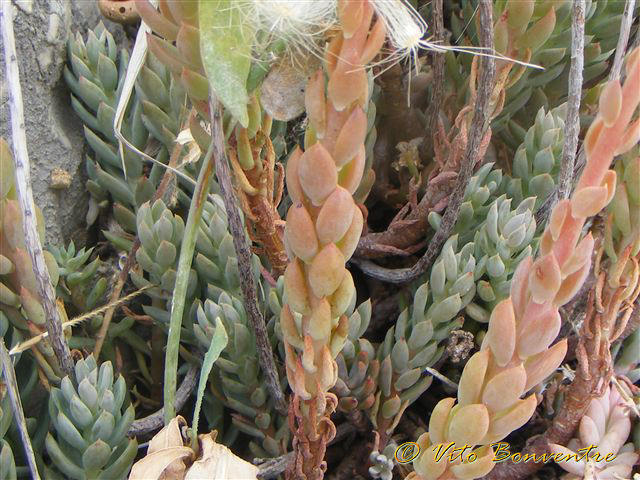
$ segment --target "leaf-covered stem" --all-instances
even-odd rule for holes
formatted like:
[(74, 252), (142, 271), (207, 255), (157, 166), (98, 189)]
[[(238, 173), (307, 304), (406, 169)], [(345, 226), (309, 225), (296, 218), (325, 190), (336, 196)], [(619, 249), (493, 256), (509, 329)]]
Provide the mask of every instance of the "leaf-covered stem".
[(443, 478), (472, 479), (486, 475), (494, 468), (492, 444), (526, 423), (532, 416), (538, 403), (534, 393), (520, 399), (556, 369), (564, 357), (567, 346), (566, 339), (553, 344), (560, 330), (561, 320), (558, 308), (570, 301), (580, 289), (590, 270), (594, 241), (591, 234), (580, 237), (587, 218), (599, 213), (614, 197), (616, 173), (609, 168), (615, 155), (624, 153), (634, 146), (634, 125), (629, 125), (640, 98), (640, 50), (635, 50), (628, 58), (626, 80), (623, 88), (617, 80), (609, 82), (601, 93), (599, 113), (585, 137), (587, 163), (573, 195), (555, 205), (540, 243), (540, 254), (535, 261), (530, 257), (523, 259), (514, 275), (509, 298), (499, 303), (493, 310), (481, 350), (471, 357), (464, 368), (459, 384), (457, 402), (452, 398), (443, 399), (436, 405), (430, 419), (429, 432), (418, 439), (421, 451), (430, 452), (433, 446), (450, 442), (481, 446), (476, 450), (477, 460), (467, 464), (438, 460), (430, 453), (421, 454), (414, 462), (415, 471), (411, 478)]

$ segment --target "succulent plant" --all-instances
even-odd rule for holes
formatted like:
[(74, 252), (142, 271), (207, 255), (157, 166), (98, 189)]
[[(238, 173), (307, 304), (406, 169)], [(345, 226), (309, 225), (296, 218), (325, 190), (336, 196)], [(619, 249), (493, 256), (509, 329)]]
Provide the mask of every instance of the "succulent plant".
[(359, 186), (364, 171), (367, 118), (360, 103), (368, 98), (368, 81), (364, 67), (372, 60), (384, 41), (384, 28), (381, 21), (372, 25), (373, 7), (367, 3), (346, 2), (339, 11), (341, 30), (328, 46), (326, 62), (328, 80), (325, 93), (325, 71), (319, 70), (312, 75), (307, 85), (305, 101), (309, 123), (305, 140), (305, 152), (297, 149), (288, 160), (286, 175), (288, 191), (294, 203), (287, 215), (285, 242), (291, 261), (285, 272), (285, 305), (282, 310), (281, 325), (285, 341), (287, 376), (294, 395), (291, 408), (295, 415), (294, 436), (295, 466), (292, 470), (296, 475), (317, 478), (322, 474), (325, 445), (333, 435), (333, 426), (329, 416), (337, 401), (328, 391), (336, 384), (338, 374), (335, 358), (342, 349), (348, 333), (348, 320), (344, 313), (350, 304), (355, 291), (353, 280), (345, 265), (355, 249), (362, 230), (363, 217), (352, 196)]
[(528, 197), (536, 197), (535, 210), (539, 209), (556, 187), (555, 180), (559, 171), (564, 139), (564, 120), (566, 104), (546, 113), (542, 107), (536, 115), (534, 124), (526, 132), (514, 156), (511, 179), (508, 183), (506, 190), (517, 203)]
[[(556, 444), (550, 444), (550, 449), (553, 454), (560, 454), (562, 461), (556, 462), (570, 474), (563, 476), (566, 480), (574, 480), (586, 478), (630, 478), (633, 467), (640, 456), (636, 451), (632, 442), (627, 442), (631, 429), (630, 411), (616, 387), (608, 386), (601, 397), (593, 399), (585, 414), (581, 420), (577, 437), (570, 440), (566, 447)], [(585, 452), (587, 458), (577, 459), (583, 457)]]
[[(494, 42), (498, 51), (511, 57), (544, 67), (544, 70), (506, 66), (510, 71), (505, 87), (504, 107), (492, 124), (492, 128), (508, 146), (515, 149), (521, 141), (521, 137), (537, 111), (541, 108), (548, 110), (557, 106), (566, 98), (570, 63), (571, 17), (571, 2), (539, 2), (528, 1), (500, 1), (495, 4)], [(588, 0), (585, 6), (585, 42), (583, 84), (588, 85), (605, 73), (615, 50), (624, 3), (605, 0)], [(477, 1), (465, 1), (459, 14), (451, 17), (453, 38), (477, 38), (477, 28), (473, 19)], [(459, 63), (468, 64), (471, 60), (460, 55), (456, 61), (449, 53), (448, 71), (456, 81), (459, 91), (466, 77), (458, 72)]]
[(622, 342), (612, 349), (612, 355), (615, 359), (615, 373), (618, 375), (625, 375), (632, 383), (636, 383), (640, 378), (640, 359), (637, 354), (640, 347), (640, 327), (634, 331)]
[[(203, 223), (196, 241), (194, 265), (203, 286), (207, 291), (207, 298), (217, 298), (223, 290), (233, 296), (238, 296), (240, 291), (240, 282), (238, 270), (238, 262), (233, 244), (232, 236), (229, 231), (227, 215), (220, 197), (214, 194), (210, 196), (211, 200), (205, 204), (203, 212)], [(255, 254), (252, 258), (255, 280), (259, 284), (259, 272), (261, 264), (260, 260)]]
[(609, 264), (609, 281), (614, 287), (623, 282), (626, 277), (633, 274), (631, 272), (632, 268), (627, 259), (637, 256), (640, 252), (640, 158), (637, 145), (633, 150), (619, 160), (615, 167), (617, 183), (616, 192), (613, 199), (608, 208), (609, 212), (605, 228), (604, 245)]
[[(137, 230), (141, 245), (136, 254), (136, 260), (143, 270), (149, 274), (148, 281), (132, 271), (131, 276), (133, 280), (140, 288), (149, 284), (158, 285), (156, 289), (149, 290), (148, 294), (157, 296), (161, 299), (168, 299), (168, 293), (172, 292), (175, 281), (178, 255), (184, 231), (184, 222), (180, 216), (172, 214), (162, 200), (156, 200), (153, 204), (145, 203), (140, 207), (136, 218)], [(197, 276), (195, 270), (191, 270), (189, 286), (189, 298), (194, 295), (197, 285)]]
[(466, 311), (471, 317), (478, 321), (485, 322), (489, 320), (489, 313), (498, 302), (508, 296), (512, 277), (520, 261), (534, 253), (532, 245), (536, 231), (536, 224), (534, 216), (535, 197), (530, 197), (519, 203), (516, 208), (512, 209), (512, 201), (504, 195), (493, 202), (490, 208), (485, 221), (476, 232), (473, 244), (474, 248), (473, 253), (478, 262), (475, 269), (476, 291), (478, 299), (467, 306)]
[[(581, 231), (587, 217), (597, 214), (611, 201), (615, 187), (615, 172), (609, 169), (615, 154), (623, 154), (634, 146), (628, 140), (632, 135), (631, 119), (640, 99), (636, 94), (640, 73), (640, 50), (636, 50), (628, 57), (626, 69), (627, 77), (623, 88), (616, 79), (604, 87), (600, 103), (600, 111), (585, 137), (586, 165), (571, 197), (556, 204), (541, 240), (539, 256), (534, 262), (530, 256), (520, 263), (512, 280), (510, 297), (497, 304), (492, 313), (481, 351), (473, 355), (465, 365), (458, 387), (458, 406), (453, 398), (442, 399), (436, 406), (430, 418), (429, 431), (418, 439), (421, 451), (431, 452), (431, 446), (451, 442), (461, 445), (478, 445), (476, 461), (471, 463), (451, 462), (445, 459), (437, 461), (432, 453), (421, 454), (414, 462), (413, 478), (437, 478), (444, 474), (459, 479), (477, 478), (487, 474), (494, 466), (491, 445), (528, 421), (537, 406), (535, 394), (520, 398), (558, 367), (566, 352), (566, 339), (551, 345), (558, 334), (561, 322), (558, 308), (568, 302), (578, 292), (590, 270), (594, 241), (590, 233), (581, 239)], [(620, 108), (608, 108), (612, 103)]]
[(216, 362), (215, 369), (220, 377), (219, 386), (223, 395), (223, 402), (227, 407), (236, 412), (232, 416), (232, 424), (236, 429), (254, 438), (248, 443), (253, 455), (260, 458), (277, 456), (285, 453), (289, 439), (288, 422), (275, 409), (266, 387), (259, 365), (255, 339), (252, 335), (244, 307), (241, 301), (222, 292), (215, 302), (209, 298), (197, 306), (197, 323), (194, 323), (194, 333), (203, 348), (207, 348), (215, 330), (215, 318), (221, 319), (229, 336), (229, 342)]
[[(423, 370), (437, 361), (444, 349), (437, 344), (447, 338), (450, 332), (462, 324), (455, 316), (464, 309), (471, 318), (483, 322), (489, 321), (489, 312), (494, 305), (508, 296), (511, 278), (520, 260), (531, 254), (536, 225), (533, 216), (534, 199), (530, 198), (511, 209), (512, 200), (505, 194), (497, 195), (506, 189), (511, 179), (489, 163), (481, 167), (472, 178), (466, 190), (460, 215), (454, 227), (454, 233), (445, 243), (431, 270), (429, 283), (416, 282), (412, 309), (403, 311), (396, 323), (388, 332), (384, 343), (376, 348), (363, 338), (351, 338), (351, 318), (349, 339), (338, 358), (339, 379), (335, 389), (341, 410), (350, 411), (357, 408), (370, 410), (375, 425), (379, 428), (383, 445), (394, 426), (394, 416), (388, 417), (379, 410), (387, 400), (392, 400), (387, 409), (391, 409), (395, 398), (391, 391), (401, 400), (395, 411), (398, 420), (404, 409), (429, 387), (432, 377), (423, 375)], [(399, 356), (410, 343), (408, 362), (400, 360), (393, 362), (393, 351)], [(376, 403), (371, 405), (369, 383), (375, 383)], [(433, 227), (439, 228), (440, 215), (433, 213), (429, 217)], [(473, 240), (458, 248), (460, 236)], [(372, 362), (370, 351), (376, 349), (376, 361)], [(420, 349), (416, 342), (423, 342)], [(404, 385), (411, 378), (414, 382)], [(389, 356), (389, 362), (383, 362)]]
[[(113, 37), (101, 23), (95, 29), (89, 31), (86, 43), (79, 34), (69, 39), (68, 48), (69, 67), (64, 68), (64, 79), (72, 92), (71, 103), (73, 108), (85, 125), (84, 132), (87, 142), (95, 153), (95, 161), (87, 156), (86, 165), (89, 178), (86, 185), (91, 195), (89, 209), (87, 215), (87, 225), (94, 223), (100, 210), (108, 205), (108, 193), (117, 201), (129, 207), (135, 206), (135, 181), (142, 175), (142, 163), (130, 152), (126, 151), (124, 161), (118, 156), (117, 143), (113, 127), (116, 106), (122, 89), (122, 84), (129, 59), (128, 53), (124, 50), (118, 52)], [(142, 109), (137, 102), (127, 115), (122, 132), (139, 148), (143, 148), (148, 136), (141, 119)], [(122, 161), (126, 164), (129, 181), (125, 180), (122, 170)]]
[[(537, 226), (535, 216), (554, 192), (562, 154), (570, 54), (571, 1), (497, 0), (493, 4), (493, 42), (497, 53), (544, 67), (543, 71), (496, 58), (483, 136), (478, 145), (476, 171), (466, 186), (457, 221), (428, 272), (397, 295), (401, 313), (389, 322), (383, 341), (368, 334), (373, 302), (357, 304), (356, 285), (347, 265), (359, 241), (367, 214), (365, 202), (375, 180), (376, 100), (394, 89), (373, 76), (406, 55), (417, 61), (417, 49), (430, 46), (419, 11), (404, 10), (403, 0), (321, 0), (289, 9), (265, 1), (217, 2), (135, 0), (147, 28), (147, 52), (125, 110), (121, 132), (144, 156), (119, 147), (113, 124), (130, 58), (103, 25), (70, 40), (64, 76), (91, 151), (86, 161), (90, 199), (87, 224), (109, 224), (103, 234), (121, 254), (137, 249), (128, 280), (146, 291), (112, 321), (104, 348), (102, 365), (92, 357), (76, 362), (75, 377), (64, 377), (45, 338), (19, 364), (21, 396), (28, 397), (36, 385), (50, 389), (42, 418), (27, 418), (39, 465), (50, 478), (125, 478), (138, 448), (126, 435), (134, 416), (122, 376), (114, 381), (113, 365), (122, 365), (156, 396), (161, 386), (163, 347), (167, 344), (164, 413), (167, 426), (156, 439), (172, 433), (175, 462), (156, 476), (169, 475), (168, 468), (199, 470), (211, 457), (215, 435), (194, 435), (189, 449), (182, 417), (171, 418), (179, 356), (193, 367), (210, 348), (216, 325), (224, 324), (229, 340), (217, 360), (205, 356), (193, 428), (197, 430), (200, 401), (206, 421), (226, 445), (249, 437), (248, 452), (255, 457), (274, 457), (295, 450), (286, 477), (319, 480), (326, 474), (325, 451), (336, 431), (331, 415), (336, 409), (359, 427), (369, 418), (378, 436), (366, 467), (372, 478), (393, 479), (395, 443), (391, 436), (406, 410), (430, 387), (434, 365), (458, 383), (457, 398), (437, 399), (409, 479), (468, 480), (485, 476), (494, 467), (492, 445), (530, 420), (539, 402), (538, 386), (558, 367), (566, 352), (567, 339), (556, 342), (561, 322), (559, 309), (570, 301), (584, 282), (597, 246), (594, 273), (605, 293), (616, 291), (615, 334), (620, 336), (637, 295), (637, 261), (640, 251), (640, 169), (637, 116), (640, 52), (628, 56), (625, 83), (600, 84), (614, 55), (624, 2), (586, 0), (585, 64), (580, 125), (588, 128), (583, 143), (587, 161), (572, 198), (557, 202), (546, 223)], [(438, 103), (438, 131), (418, 149), (420, 138), (401, 144), (411, 150), (399, 162), (399, 195), (383, 196), (387, 206), (411, 192), (410, 202), (362, 256), (408, 253), (429, 240), (427, 222), (438, 232), (449, 193), (464, 159), (485, 64), (472, 55), (445, 53), (448, 94)], [(7, 146), (0, 144), (0, 332), (10, 345), (44, 332), (44, 319), (22, 235)], [(257, 346), (243, 302), (237, 256), (224, 205), (216, 181), (199, 197), (192, 195), (204, 151), (214, 151), (217, 168), (229, 161), (238, 205), (253, 251), (253, 273), (272, 348), (277, 353), (291, 393), (288, 416), (277, 410), (266, 386), (269, 371), (261, 370)], [(568, 453), (593, 440), (619, 454), (615, 463), (566, 464), (577, 478), (591, 469), (601, 476), (628, 476), (637, 456), (628, 442), (630, 418), (613, 386), (592, 404), (575, 440), (557, 450)], [(74, 243), (44, 253), (59, 298), (79, 316), (103, 304), (108, 281), (94, 249), (77, 249)], [(269, 106), (269, 75), (290, 60), (297, 78), (297, 112), (285, 118)], [(471, 45), (479, 37), (478, 0), (461, 0), (446, 6), (444, 19), (456, 42)], [(16, 477), (24, 471), (5, 397), (0, 387), (0, 477)], [(640, 377), (637, 358), (638, 330), (610, 350), (621, 383)], [(435, 460), (432, 447), (450, 442), (473, 446), (475, 462)], [(92, 333), (103, 323), (100, 315), (75, 328), (67, 343), (79, 354), (93, 345)], [(152, 444), (136, 475), (141, 477), (165, 453)], [(594, 222), (600, 243), (583, 226), (607, 205), (608, 215)], [(453, 365), (474, 346), (479, 345), (460, 373)], [(464, 355), (452, 349), (457, 334), (466, 334)], [(373, 226), (391, 213), (385, 208), (371, 217)], [(166, 172), (170, 160), (185, 177)], [(427, 123), (426, 112), (406, 116)], [(183, 266), (189, 281), (175, 283)], [(414, 192), (420, 193), (428, 191), (416, 209)], [(419, 157), (433, 148), (433, 162)], [(422, 71), (419, 82), (428, 83), (429, 73)]]
[(375, 402), (380, 364), (376, 356), (376, 349), (363, 335), (369, 324), (371, 316), (371, 304), (369, 300), (359, 305), (349, 317), (349, 331), (342, 350), (336, 358), (338, 369), (338, 378), (332, 390), (338, 397), (338, 409), (344, 412), (351, 412), (356, 409), (365, 411), (371, 408)]
[(57, 262), (60, 277), (57, 288), (57, 294), (67, 302), (71, 302), (80, 312), (90, 311), (98, 307), (107, 290), (107, 278), (98, 275), (101, 264), (100, 258), (96, 256), (94, 260), (86, 264), (92, 253), (94, 248), (76, 250), (73, 240), (67, 247), (51, 247), (49, 250)]
[(395, 459), (395, 453), (398, 446), (395, 442), (390, 442), (383, 450), (382, 452), (375, 450), (370, 454), (369, 461), (373, 464), (368, 471), (372, 479), (393, 480), (393, 469), (395, 465), (394, 461)]
[[(228, 104), (226, 95), (217, 95), (225, 107), (225, 123), (230, 135), (228, 154), (240, 187), (238, 191), (250, 233), (262, 250), (276, 276), (283, 272), (287, 262), (283, 244), (281, 229), (275, 224), (280, 219), (277, 209), (280, 198), (275, 181), (275, 152), (271, 139), (273, 118), (263, 110), (259, 98), (254, 91), (268, 70), (268, 60), (262, 60), (263, 52), (271, 49), (267, 46), (250, 53), (257, 59), (253, 66), (248, 61), (243, 86), (233, 90), (245, 101), (235, 107)], [(207, 103), (211, 83), (220, 82), (217, 75), (208, 74), (200, 44), (200, 35), (210, 35), (209, 27), (203, 34), (200, 30), (200, 17), (204, 15), (198, 5), (181, 2), (167, 2), (167, 8), (157, 10), (148, 0), (138, 0), (137, 5), (141, 16), (157, 35), (149, 35), (149, 49), (177, 79), (173, 87), (178, 89), (177, 84), (186, 92), (198, 116), (192, 116), (189, 126), (191, 133), (204, 152), (210, 143), (210, 136), (200, 125), (200, 121), (210, 122), (210, 113)], [(156, 110), (156, 124), (148, 126), (152, 133), (165, 127), (169, 114), (166, 119)], [(229, 77), (225, 77), (220, 88), (227, 92)], [(239, 52), (244, 46), (241, 41), (236, 46)], [(211, 50), (216, 49), (216, 43), (211, 41)], [(169, 132), (165, 132), (168, 140), (172, 138)], [(243, 58), (239, 62), (248, 60)]]
[[(445, 262), (453, 266), (452, 275), (448, 278), (444, 268), (432, 268), (432, 283), (421, 285), (414, 294), (412, 306), (401, 313), (396, 322), (387, 332), (384, 342), (377, 348), (376, 357), (380, 364), (380, 372), (378, 378), (378, 391), (375, 403), (370, 409), (369, 414), (381, 437), (380, 444), (384, 446), (407, 406), (414, 402), (431, 384), (433, 377), (425, 374), (424, 369), (434, 364), (445, 349), (438, 344), (446, 339), (451, 331), (462, 326), (462, 320), (454, 318), (474, 293), (473, 273), (474, 261), (466, 251), (465, 253), (439, 260), (439, 265), (443, 267)], [(453, 252), (450, 241), (447, 249)]]
[(115, 379), (111, 362), (104, 362), (98, 367), (92, 355), (84, 359), (77, 361), (75, 368), (75, 382), (67, 376), (63, 378), (59, 388), (53, 388), (50, 393), (49, 410), (52, 423), (52, 433), (48, 434), (45, 443), (47, 452), (55, 467), (68, 478), (79, 480), (98, 478), (126, 478), (137, 452), (137, 440), (127, 438), (127, 432), (135, 415), (133, 405), (126, 406), (127, 387), (122, 376)]
[[(464, 195), (459, 214), (453, 229), (453, 233), (459, 235), (459, 245), (465, 245), (474, 238), (475, 230), (486, 218), (491, 204), (504, 190), (507, 180), (500, 169), (493, 168), (494, 164), (490, 162), (483, 165), (474, 173), (465, 189)], [(433, 211), (429, 215), (429, 223), (434, 230), (439, 230), (442, 215)]]
[[(86, 185), (91, 196), (89, 210), (87, 214), (87, 225), (94, 223), (100, 210), (109, 206), (109, 195), (115, 203), (113, 213), (116, 220), (125, 231), (133, 234), (131, 220), (137, 207), (150, 199), (164, 171), (160, 165), (154, 163), (148, 176), (144, 176), (142, 159), (125, 147), (122, 161), (119, 156), (118, 144), (113, 127), (115, 111), (122, 89), (122, 83), (129, 59), (128, 53), (124, 50), (117, 52), (114, 39), (110, 32), (100, 23), (94, 30), (90, 31), (86, 43), (79, 34), (69, 40), (69, 67), (65, 67), (64, 77), (72, 92), (71, 99), (72, 106), (85, 125), (84, 131), (87, 142), (95, 154), (95, 160), (87, 156), (86, 169), (89, 178)], [(177, 134), (185, 95), (178, 82), (174, 82), (168, 70), (152, 55), (148, 55), (146, 63), (142, 68), (128, 109), (122, 125), (122, 133), (138, 150), (144, 150), (150, 135), (161, 144), (156, 148), (155, 159), (161, 163), (167, 163)], [(188, 164), (184, 169), (187, 175), (195, 175), (193, 167)], [(115, 246), (126, 249), (127, 243), (120, 242)], [(189, 192), (190, 185), (182, 185)], [(124, 174), (123, 163), (126, 168), (126, 179)]]

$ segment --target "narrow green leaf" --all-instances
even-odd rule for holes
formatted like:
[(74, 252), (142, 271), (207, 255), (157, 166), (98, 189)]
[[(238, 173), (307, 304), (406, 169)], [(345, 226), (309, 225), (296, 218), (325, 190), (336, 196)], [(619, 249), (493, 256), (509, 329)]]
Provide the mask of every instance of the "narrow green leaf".
[(248, 24), (244, 23), (236, 1), (232, 0), (201, 0), (199, 4), (200, 36), (202, 60), (212, 89), (229, 113), (246, 128), (248, 124), (248, 114), (247, 110), (248, 96), (246, 85), (251, 65), (251, 45), (253, 37), (253, 32)]
[(201, 220), (203, 207), (205, 202), (214, 168), (213, 153), (213, 141), (204, 158), (198, 178), (195, 191), (192, 199), (185, 228), (179, 257), (172, 302), (165, 360), (164, 413), (165, 424), (168, 424), (175, 415), (175, 397), (177, 385), (177, 375), (181, 328), (186, 296), (188, 292), (189, 282), (197, 235)]
[(208, 349), (205, 355), (202, 366), (200, 376), (192, 425), (192, 448), (197, 445), (198, 424), (202, 401), (207, 381), (213, 365), (227, 344), (228, 340), (228, 336), (220, 317), (215, 317), (216, 325), (215, 332), (212, 338)]

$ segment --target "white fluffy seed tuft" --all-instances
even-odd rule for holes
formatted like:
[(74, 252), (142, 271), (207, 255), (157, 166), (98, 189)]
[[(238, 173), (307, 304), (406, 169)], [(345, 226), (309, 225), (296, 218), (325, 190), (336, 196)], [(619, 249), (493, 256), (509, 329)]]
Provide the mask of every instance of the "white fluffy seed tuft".
[(317, 41), (322, 34), (337, 23), (336, 0), (254, 0), (248, 3), (251, 19), (257, 25), (258, 29), (287, 42), (293, 42), (299, 46), (303, 46), (308, 43)]
[(481, 47), (466, 46), (460, 47), (450, 46), (431, 42), (424, 38), (427, 33), (427, 24), (417, 11), (405, 0), (370, 0), (377, 15), (384, 21), (389, 41), (393, 49), (390, 55), (380, 63), (395, 63), (407, 57), (418, 69), (418, 51), (423, 50), (429, 50), (441, 52), (453, 51), (481, 56), (486, 56), (498, 59), (505, 60), (531, 67), (540, 68), (539, 66), (509, 58)]

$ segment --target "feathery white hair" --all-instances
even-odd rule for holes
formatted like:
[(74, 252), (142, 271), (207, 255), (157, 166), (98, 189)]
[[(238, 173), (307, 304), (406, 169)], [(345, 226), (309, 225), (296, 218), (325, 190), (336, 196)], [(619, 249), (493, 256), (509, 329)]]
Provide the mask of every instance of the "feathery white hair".
[[(318, 45), (319, 41), (323, 39), (324, 33), (338, 23), (337, 12), (337, 0), (246, 0), (241, 9), (247, 17), (248, 21), (252, 22), (262, 31), (267, 33), (270, 37), (284, 40), (288, 47), (299, 52), (307, 51), (321, 58), (322, 50)], [(418, 56), (419, 50), (429, 50), (442, 52), (451, 51), (495, 58), (537, 68), (542, 67), (512, 59), (483, 47), (465, 46), (452, 46), (431, 42), (426, 37), (428, 25), (418, 12), (405, 0), (369, 0), (377, 15), (384, 22), (392, 49), (378, 64), (392, 65), (407, 58), (419, 69)]]
[(299, 51), (307, 51), (319, 55), (318, 42), (324, 38), (324, 33), (337, 23), (337, 0), (252, 0), (248, 3), (246, 12), (250, 21), (254, 23), (258, 29), (266, 33), (273, 39), (281, 39), (290, 47)]
[(418, 69), (417, 59), (419, 50), (424, 49), (442, 52), (453, 51), (491, 57), (541, 69), (536, 65), (509, 58), (494, 51), (481, 47), (468, 46), (458, 47), (431, 42), (424, 38), (427, 32), (427, 24), (418, 12), (405, 0), (370, 0), (377, 15), (384, 21), (387, 31), (387, 36), (394, 50), (382, 63), (392, 62), (392, 64), (404, 58), (409, 58)]

